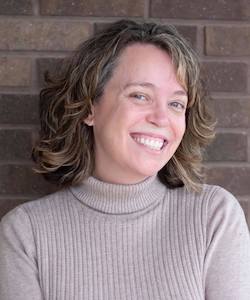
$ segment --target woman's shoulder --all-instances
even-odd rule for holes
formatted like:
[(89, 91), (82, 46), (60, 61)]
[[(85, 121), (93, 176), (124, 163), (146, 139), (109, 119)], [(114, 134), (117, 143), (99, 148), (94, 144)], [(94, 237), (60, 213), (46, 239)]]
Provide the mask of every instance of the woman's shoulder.
[(189, 191), (184, 187), (171, 190), (170, 194), (172, 199), (176, 200), (177, 204), (181, 202), (181, 205), (184, 205), (186, 209), (190, 208), (191, 210), (195, 209), (202, 210), (208, 219), (212, 218), (216, 215), (220, 215), (225, 216), (230, 215), (231, 218), (243, 217), (244, 213), (239, 202), (235, 196), (231, 192), (220, 186), (207, 184), (202, 184), (199, 192)]
[(53, 212), (53, 210), (57, 210), (61, 207), (65, 205), (69, 198), (69, 193), (68, 189), (62, 189), (50, 194), (42, 196), (36, 199), (22, 203), (18, 205), (3, 216), (1, 220), (1, 224), (4, 224), (15, 221), (17, 222), (18, 219), (22, 220), (29, 219), (33, 216), (39, 217), (49, 212)]
[(242, 211), (241, 205), (240, 204), (238, 200), (231, 192), (224, 188), (220, 186), (216, 185), (212, 185), (204, 184), (202, 188), (202, 194), (208, 196), (208, 210), (215, 210), (220, 208), (224, 208), (224, 210), (230, 210), (234, 209), (235, 210)]
[(224, 188), (220, 186), (216, 185), (203, 184), (199, 193), (190, 192), (186, 192), (182, 191), (183, 194), (187, 194), (188, 203), (192, 203), (191, 207), (200, 207), (203, 212), (203, 214), (207, 230), (213, 232), (219, 228), (225, 228), (229, 226), (234, 226), (231, 224), (239, 224), (236, 226), (242, 227), (246, 232), (247, 224), (245, 214), (238, 200), (231, 192)]
[(214, 185), (204, 185), (204, 192), (210, 193), (210, 197), (208, 198), (207, 209), (207, 213), (208, 223), (211, 222), (221, 221), (231, 223), (235, 222), (246, 223), (246, 220), (244, 212), (237, 198), (229, 191), (222, 187)]
[(193, 191), (189, 191), (184, 187), (173, 190), (173, 193), (177, 192), (176, 193), (176, 197), (186, 198), (189, 201), (193, 200), (198, 201), (207, 202), (208, 204), (212, 204), (209, 202), (218, 203), (222, 203), (227, 206), (228, 205), (238, 205), (239, 203), (238, 201), (232, 193), (221, 186), (208, 184), (201, 184), (200, 189), (198, 192)]

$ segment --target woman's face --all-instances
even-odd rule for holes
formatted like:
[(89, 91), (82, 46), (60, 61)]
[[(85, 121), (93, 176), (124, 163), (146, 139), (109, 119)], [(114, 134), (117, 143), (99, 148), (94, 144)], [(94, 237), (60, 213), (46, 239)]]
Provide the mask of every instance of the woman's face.
[(111, 78), (106, 85), (103, 94), (98, 103), (93, 105), (92, 114), (84, 121), (89, 125), (93, 126), (95, 145), (95, 165), (94, 176), (103, 181), (112, 183), (129, 184), (139, 182), (150, 176), (154, 175), (170, 160), (181, 141), (185, 130), (185, 114), (187, 102), (187, 94), (177, 80), (174, 67), (169, 56), (162, 50), (150, 44), (133, 44), (123, 51)]

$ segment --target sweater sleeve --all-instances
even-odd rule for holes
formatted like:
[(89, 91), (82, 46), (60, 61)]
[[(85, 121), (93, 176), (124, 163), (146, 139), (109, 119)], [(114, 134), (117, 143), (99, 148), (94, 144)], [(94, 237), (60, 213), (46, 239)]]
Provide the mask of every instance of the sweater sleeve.
[(246, 300), (250, 300), (250, 237), (244, 213), (239, 203), (232, 194), (221, 188), (217, 188), (216, 192), (210, 200), (208, 207), (207, 232), (206, 241), (206, 251), (204, 265), (204, 273), (205, 295), (205, 300), (236, 300), (234, 299)]
[(35, 244), (30, 220), (26, 212), (19, 206), (11, 211), (2, 218), (0, 225), (0, 300), (39, 300), (43, 299), (39, 283), (37, 266), (35, 253)]

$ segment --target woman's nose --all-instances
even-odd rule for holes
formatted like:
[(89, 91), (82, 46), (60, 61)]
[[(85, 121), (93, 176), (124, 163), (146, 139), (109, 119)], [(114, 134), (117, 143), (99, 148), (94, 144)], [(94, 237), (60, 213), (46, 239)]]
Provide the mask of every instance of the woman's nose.
[(159, 105), (155, 107), (149, 112), (149, 113), (147, 117), (147, 121), (159, 127), (166, 127), (169, 123), (169, 113), (166, 107), (163, 107)]

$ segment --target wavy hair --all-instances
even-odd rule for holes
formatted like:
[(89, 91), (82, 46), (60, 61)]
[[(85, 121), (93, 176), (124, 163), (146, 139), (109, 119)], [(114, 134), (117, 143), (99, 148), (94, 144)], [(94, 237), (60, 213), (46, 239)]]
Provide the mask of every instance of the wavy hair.
[(95, 162), (94, 155), (94, 139), (92, 127), (86, 125), (83, 121), (90, 113), (92, 104), (100, 100), (106, 84), (111, 77), (122, 51), (129, 45), (136, 43), (151, 44), (164, 50), (171, 58), (176, 70), (177, 78), (187, 91), (188, 97), (188, 104), (186, 112), (186, 130), (182, 140), (176, 152), (163, 168), (158, 172), (158, 176), (165, 185), (171, 188), (179, 187), (184, 185), (190, 190), (198, 191), (202, 180), (202, 154), (205, 147), (214, 138), (214, 127), (215, 123), (207, 106), (207, 97), (201, 82), (199, 62), (197, 56), (191, 47), (177, 31), (174, 26), (152, 23), (139, 23), (129, 20), (119, 20), (100, 32), (95, 34), (80, 45), (73, 55), (65, 60), (61, 72), (52, 78), (46, 77), (47, 86), (40, 91), (40, 120), (41, 124), (40, 137), (32, 151), (32, 158), (37, 164), (35, 171), (44, 175), (46, 179), (62, 186), (75, 184), (93, 174)]

